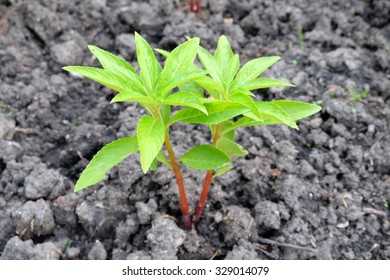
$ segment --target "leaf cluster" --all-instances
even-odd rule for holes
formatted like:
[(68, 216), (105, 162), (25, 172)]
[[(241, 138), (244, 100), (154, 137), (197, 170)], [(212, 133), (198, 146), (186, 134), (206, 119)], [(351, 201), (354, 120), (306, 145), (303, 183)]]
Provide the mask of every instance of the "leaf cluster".
[[(158, 161), (172, 168), (164, 154), (163, 147), (169, 140), (169, 132), (172, 125), (178, 122), (207, 125), (211, 131), (212, 143), (195, 146), (177, 160), (192, 168), (200, 170), (214, 170), (214, 177), (222, 174), (233, 168), (230, 164), (232, 157), (245, 156), (248, 152), (235, 141), (235, 133), (237, 128), (251, 126), (282, 124), (298, 129), (296, 121), (316, 113), (322, 108), (317, 105), (287, 100), (278, 100), (269, 102), (255, 100), (253, 90), (271, 87), (294, 86), (289, 83), (279, 80), (259, 76), (281, 58), (274, 56), (257, 58), (247, 62), (241, 68), (239, 54), (234, 54), (226, 37), (221, 35), (214, 55), (200, 46), (198, 37), (190, 39), (175, 48), (172, 52), (156, 49), (165, 59), (163, 67), (159, 63), (152, 48), (146, 40), (136, 33), (135, 37), (136, 51), (139, 71), (123, 59), (95, 46), (88, 46), (103, 67), (67, 66), (65, 70), (87, 77), (118, 92), (110, 102), (137, 102), (148, 112), (138, 120), (136, 135), (116, 140), (103, 147), (90, 162), (81, 175), (75, 187), (75, 191), (83, 189), (104, 179), (106, 172), (131, 154), (139, 152), (143, 173), (156, 168)], [(203, 67), (198, 67), (194, 62), (198, 58)], [(174, 111), (171, 107), (178, 107)]]

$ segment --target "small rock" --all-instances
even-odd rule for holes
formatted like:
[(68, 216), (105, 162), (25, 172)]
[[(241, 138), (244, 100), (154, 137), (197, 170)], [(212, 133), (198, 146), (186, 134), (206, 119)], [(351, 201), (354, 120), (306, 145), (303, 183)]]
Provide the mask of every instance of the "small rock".
[(15, 130), (15, 121), (11, 118), (7, 117), (6, 114), (5, 114), (0, 111), (0, 139), (9, 140), (11, 140), (13, 136), (13, 134)]
[(349, 221), (346, 221), (339, 223), (335, 226), (338, 228), (343, 229), (348, 227), (349, 225)]
[(143, 251), (136, 251), (134, 252), (129, 254), (126, 259), (129, 260), (151, 260), (152, 258), (147, 252)]
[(359, 145), (352, 146), (352, 145), (348, 148), (347, 161), (348, 161), (352, 163), (353, 167), (358, 168), (361, 166), (363, 159), (363, 150), (361, 146)]
[(359, 55), (357, 51), (350, 48), (338, 48), (335, 50), (330, 52), (326, 54), (327, 60), (327, 64), (333, 69), (338, 72), (341, 71), (347, 70), (351, 71), (359, 68), (362, 66), (362, 62), (358, 59)]
[(71, 41), (65, 41), (67, 42), (57, 44), (51, 47), (51, 56), (53, 60), (62, 65), (78, 65), (82, 63), (84, 53), (83, 48), (79, 45), (73, 40), (69, 40)]
[(39, 37), (41, 39), (45, 42), (53, 38), (61, 31), (63, 27), (63, 23), (59, 20), (58, 16), (49, 9), (41, 5), (37, 2), (32, 1), (30, 2), (26, 2), (26, 7), (24, 16), (24, 20), (27, 27), (34, 31)]
[(140, 224), (136, 214), (134, 212), (133, 214), (128, 216), (125, 222), (123, 222), (119, 223), (115, 230), (116, 235), (115, 239), (115, 243), (118, 247), (123, 248), (125, 248), (128, 244), (129, 239), (131, 235), (136, 233), (137, 232), (139, 228), (139, 224)]
[(0, 260), (58, 260), (60, 257), (60, 250), (51, 242), (47, 242), (40, 244), (34, 245), (33, 241), (31, 240), (22, 241), (19, 237), (15, 236), (8, 241), (1, 255)]
[(71, 227), (76, 223), (77, 219), (75, 212), (75, 209), (78, 201), (78, 197), (75, 193), (71, 193), (64, 196), (61, 196), (56, 199), (53, 203), (53, 210), (55, 218), (57, 223), (61, 225), (66, 225)]
[(68, 249), (66, 253), (66, 258), (69, 260), (74, 260), (78, 258), (80, 254), (80, 248), (76, 247), (72, 247)]
[(320, 128), (323, 122), (322, 118), (313, 118), (309, 120), (309, 124), (311, 128), (315, 129)]
[(281, 224), (281, 220), (279, 211), (278, 206), (277, 204), (270, 201), (261, 201), (256, 204), (254, 209), (255, 217), (255, 221), (257, 222), (258, 226), (267, 229), (273, 229), (277, 230), (279, 229)]
[(91, 260), (105, 260), (107, 257), (107, 253), (103, 244), (102, 244), (98, 239), (93, 245), (91, 249), (88, 253), (88, 259)]
[(8, 166), (8, 162), (12, 161), (15, 162), (15, 160), (20, 154), (22, 150), (22, 146), (18, 143), (13, 141), (7, 141), (0, 139), (0, 150), (2, 151), (0, 154), (0, 161), (4, 161)]
[(363, 217), (364, 213), (361, 208), (355, 205), (351, 205), (347, 210), (346, 217), (348, 220), (349, 221), (356, 221)]
[(301, 71), (299, 72), (298, 72), (296, 76), (292, 79), (292, 83), (298, 88), (302, 86), (303, 86), (303, 85), (307, 79), (308, 75), (306, 72)]
[(134, 34), (123, 33), (125, 34), (123, 34), (118, 35), (115, 39), (115, 46), (119, 51), (120, 55), (124, 57), (125, 58), (129, 58), (129, 59), (134, 57), (136, 52), (135, 45), (135, 39)]
[(107, 2), (107, 0), (92, 0), (91, 3), (93, 6), (94, 7), (102, 8), (106, 6)]
[(177, 259), (176, 255), (178, 247), (182, 245), (185, 239), (186, 233), (176, 225), (176, 223), (172, 220), (161, 216), (157, 216), (153, 221), (152, 228), (147, 231), (147, 240), (151, 248), (152, 252), (153, 259)]
[(125, 202), (126, 198), (122, 193), (111, 189), (106, 189), (107, 193), (104, 197), (105, 197), (104, 201), (95, 200), (90, 202), (88, 201), (84, 201), (76, 207), (76, 213), (80, 223), (90, 236), (97, 237), (111, 237), (113, 231), (121, 220), (125, 218), (125, 213), (129, 212), (128, 206)]
[(350, 248), (348, 251), (343, 252), (343, 254), (345, 258), (345, 259), (350, 260), (354, 260), (356, 259), (355, 254)]
[(3, 249), (5, 245), (10, 236), (14, 235), (14, 229), (12, 225), (12, 221), (10, 217), (4, 212), (6, 211), (0, 211), (0, 251), (2, 247)]
[(224, 238), (225, 242), (235, 242), (241, 238), (247, 238), (251, 236), (254, 229), (255, 222), (253, 218), (247, 209), (238, 206), (232, 205), (234, 206), (229, 206), (225, 208), (225, 215), (223, 221), (223, 230)]
[(135, 205), (135, 206), (137, 210), (137, 214), (140, 224), (143, 225), (151, 222), (152, 217), (157, 209), (157, 203), (152, 199), (151, 198), (147, 204), (143, 202), (137, 202)]
[(216, 0), (212, 1), (208, 1), (210, 11), (214, 13), (214, 14), (223, 13), (221, 12), (225, 11), (226, 7), (227, 6), (229, 1), (227, 0)]
[(233, 249), (227, 253), (225, 260), (251, 260), (258, 259), (258, 255), (255, 249), (256, 245), (244, 239), (240, 239), (238, 243), (239, 244), (234, 245)]
[(50, 207), (43, 199), (40, 199), (36, 201), (28, 201), (24, 204), (16, 211), (12, 215), (13, 222), (15, 229), (19, 236), (27, 239), (35, 236), (48, 235), (52, 233), (55, 227), (55, 225), (53, 213)]
[(316, 176), (317, 174), (316, 170), (305, 160), (302, 160), (300, 164), (300, 175), (305, 178), (312, 177), (312, 176)]
[(217, 211), (214, 216), (214, 221), (215, 223), (219, 223), (223, 221), (223, 214), (221, 212)]
[(6, 200), (2, 197), (0, 197), (0, 209), (4, 208), (7, 204)]
[(114, 248), (112, 251), (111, 255), (111, 259), (114, 260), (126, 260), (127, 255), (129, 254), (127, 253), (123, 250), (118, 248)]
[(200, 237), (194, 229), (188, 232), (187, 233), (183, 246), (184, 244), (184, 246), (188, 252), (193, 253), (197, 252), (199, 249), (200, 243), (205, 241)]
[(122, 9), (118, 17), (125, 22), (130, 26), (138, 29), (142, 28), (148, 33), (152, 35), (154, 32), (158, 32), (162, 27), (161, 21), (162, 21), (161, 17), (157, 16), (156, 11), (150, 8), (150, 4), (141, 2), (142, 3), (136, 3), (132, 2), (128, 9)]
[(373, 135), (375, 131), (375, 125), (373, 124), (369, 124), (367, 130), (367, 134), (369, 135)]
[(44, 163), (40, 163), (36, 165), (29, 175), (25, 179), (24, 185), (25, 189), (25, 194), (26, 198), (30, 199), (34, 199), (43, 198), (47, 197), (52, 190), (60, 188), (60, 189), (64, 188), (64, 184), (63, 179), (59, 172), (55, 170), (48, 169)]

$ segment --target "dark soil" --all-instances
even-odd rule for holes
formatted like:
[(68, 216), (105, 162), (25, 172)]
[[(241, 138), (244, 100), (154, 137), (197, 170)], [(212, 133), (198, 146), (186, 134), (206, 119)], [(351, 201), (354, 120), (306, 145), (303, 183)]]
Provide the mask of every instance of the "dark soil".
[[(296, 259), (390, 259), (390, 42), (390, 0), (353, 0), (339, 1), (291, 0), (202, 1), (202, 11), (198, 14), (190, 13), (187, 1), (158, 0), (142, 1), (114, 0), (42, 0), (36, 1), (0, 0), (0, 259)], [(276, 88), (257, 92), (257, 99), (267, 100), (284, 98), (317, 103), (324, 107), (321, 112), (299, 123), (299, 132), (282, 125), (243, 129), (237, 134), (241, 144), (251, 152), (246, 158), (235, 160), (235, 169), (213, 182), (204, 214), (197, 228), (185, 232), (181, 227), (177, 187), (172, 174), (164, 166), (143, 176), (136, 154), (110, 172), (107, 180), (78, 193), (73, 193), (74, 183), (89, 160), (102, 146), (116, 138), (133, 135), (137, 118), (143, 113), (140, 107), (131, 104), (109, 105), (113, 92), (87, 79), (71, 75), (60, 68), (66, 65), (99, 65), (87, 48), (87, 44), (94, 44), (120, 55), (135, 65), (134, 31), (140, 32), (155, 47), (171, 50), (188, 36), (198, 36), (205, 47), (214, 48), (220, 34), (227, 34), (235, 51), (241, 54), (242, 62), (260, 56), (279, 55), (283, 58), (264, 75), (295, 83), (296, 88)], [(205, 127), (180, 124), (174, 127), (172, 138), (178, 156), (195, 144), (210, 141)], [(184, 169), (190, 203), (193, 209), (201, 188), (203, 173)], [(366, 89), (370, 94), (355, 103), (349, 93), (351, 87), (359, 93)]]

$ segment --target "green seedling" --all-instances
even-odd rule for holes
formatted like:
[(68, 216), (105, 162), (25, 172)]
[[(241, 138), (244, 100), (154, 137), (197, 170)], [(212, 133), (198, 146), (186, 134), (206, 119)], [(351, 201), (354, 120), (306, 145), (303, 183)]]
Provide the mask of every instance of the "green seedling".
[(349, 93), (352, 98), (353, 103), (358, 103), (356, 102), (362, 101), (365, 96), (368, 95), (369, 92), (366, 90), (363, 91), (358, 94), (354, 88), (352, 87), (349, 88)]
[(352, 113), (356, 115), (356, 103), (359, 102), (363, 101), (364, 97), (370, 93), (366, 90), (362, 91), (363, 92), (357, 93), (356, 90), (352, 87), (349, 88), (349, 93), (352, 98), (353, 106), (351, 109)]
[(383, 199), (383, 205), (385, 208), (389, 208), (389, 200), (385, 199)]
[(72, 247), (73, 243), (73, 240), (68, 240), (65, 247), (63, 251), (63, 255), (66, 256), (66, 255), (71, 247)]
[(299, 49), (303, 51), (304, 51), (304, 44), (303, 29), (301, 25), (299, 24), (297, 24), (296, 29), (297, 39), (298, 37)]
[[(137, 102), (148, 112), (138, 120), (136, 135), (115, 140), (102, 148), (93, 158), (82, 173), (73, 190), (79, 191), (103, 180), (107, 171), (133, 153), (139, 152), (141, 167), (144, 173), (156, 169), (158, 163), (164, 164), (174, 172), (178, 186), (183, 226), (189, 228), (198, 222), (201, 216), (212, 180), (233, 168), (231, 163), (233, 157), (245, 156), (248, 152), (235, 141), (236, 129), (249, 126), (284, 124), (297, 129), (296, 121), (316, 113), (322, 108), (317, 105), (287, 100), (277, 100), (268, 102), (255, 100), (252, 90), (278, 86), (293, 86), (287, 82), (266, 78), (259, 78), (260, 74), (281, 58), (276, 56), (257, 58), (246, 63), (240, 68), (239, 56), (234, 54), (226, 37), (220, 37), (216, 51), (213, 55), (200, 46), (198, 38), (193, 38), (176, 47), (171, 53), (159, 49), (155, 50), (165, 57), (164, 68), (159, 64), (151, 47), (140, 35), (135, 33), (135, 41), (139, 73), (124, 60), (95, 46), (88, 46), (104, 68), (76, 66), (66, 66), (65, 70), (82, 75), (98, 82), (118, 92), (111, 102)], [(180, 158), (176, 157), (170, 139), (170, 131), (176, 122), (207, 125), (210, 130), (211, 144), (203, 143), (188, 150)], [(180, 164), (206, 172), (203, 188), (192, 220), (182, 174), (180, 168)], [(194, 65), (197, 55), (203, 68)], [(169, 159), (165, 158), (164, 147)]]

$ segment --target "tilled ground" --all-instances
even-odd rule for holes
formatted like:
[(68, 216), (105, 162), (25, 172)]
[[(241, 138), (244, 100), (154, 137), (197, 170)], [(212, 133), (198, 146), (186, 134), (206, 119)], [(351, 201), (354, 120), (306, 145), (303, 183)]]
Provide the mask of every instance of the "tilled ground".
[[(338, 1), (288, 0), (202, 1), (202, 11), (198, 14), (190, 13), (187, 1), (156, 0), (144, 1), (112, 0), (40, 0), (34, 1), (0, 0), (0, 259), (327, 259), (390, 259), (390, 225), (389, 221), (390, 181), (390, 23), (390, 2), (354, 0)], [(220, 34), (228, 36), (235, 51), (241, 54), (242, 62), (260, 56), (279, 55), (283, 58), (264, 75), (293, 82), (296, 88), (276, 88), (257, 92), (258, 100), (291, 99), (317, 103), (324, 107), (321, 112), (299, 123), (300, 130), (296, 131), (284, 126), (260, 127), (239, 130), (238, 136), (243, 146), (251, 152), (246, 158), (235, 160), (235, 169), (216, 180), (212, 185), (207, 206), (200, 224), (190, 231), (184, 231), (177, 220), (180, 216), (177, 189), (173, 174), (163, 166), (143, 176), (136, 154), (110, 172), (107, 180), (82, 192), (73, 193), (73, 186), (80, 173), (94, 154), (105, 144), (116, 138), (133, 135), (137, 118), (143, 113), (140, 107), (130, 104), (108, 104), (115, 93), (91, 81), (70, 75), (60, 68), (66, 65), (99, 65), (87, 49), (87, 44), (94, 44), (122, 56), (135, 64), (134, 31), (141, 33), (155, 47), (171, 50), (188, 36), (198, 36), (205, 47), (214, 48)], [(172, 138), (178, 156), (193, 145), (210, 141), (205, 127), (179, 124), (174, 127)], [(200, 192), (203, 174), (183, 169), (190, 202), (193, 207)], [(349, 92), (350, 87), (358, 93), (367, 90), (369, 94), (361, 100), (354, 101)]]

